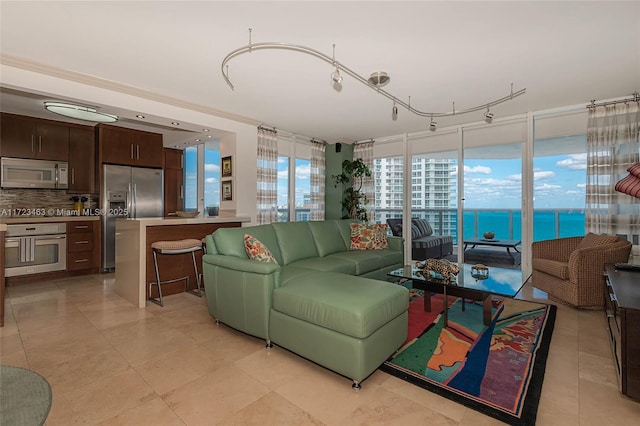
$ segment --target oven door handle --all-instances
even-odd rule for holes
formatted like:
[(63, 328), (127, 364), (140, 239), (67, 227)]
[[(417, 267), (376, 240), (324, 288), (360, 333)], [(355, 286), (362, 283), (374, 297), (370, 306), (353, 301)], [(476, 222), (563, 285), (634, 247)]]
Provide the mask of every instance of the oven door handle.
[(44, 236), (36, 236), (35, 239), (39, 241), (46, 240), (65, 239), (66, 239), (66, 235), (48, 235)]

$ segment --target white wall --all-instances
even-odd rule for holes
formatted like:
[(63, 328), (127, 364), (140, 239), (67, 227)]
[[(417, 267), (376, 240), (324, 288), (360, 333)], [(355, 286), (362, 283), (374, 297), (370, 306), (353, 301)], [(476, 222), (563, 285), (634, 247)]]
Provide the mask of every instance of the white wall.
[(221, 202), (221, 210), (235, 210), (237, 214), (247, 215), (251, 217), (251, 223), (256, 224), (256, 210), (257, 140), (257, 131), (255, 126), (184, 107), (176, 106), (130, 94), (91, 85), (91, 78), (87, 77), (84, 81), (76, 81), (58, 76), (53, 72), (40, 72), (1, 64), (2, 86), (19, 90), (77, 99), (90, 104), (105, 105), (135, 111), (141, 111), (153, 116), (165, 117), (182, 122), (196, 123), (212, 130), (212, 132), (220, 131), (221, 157), (233, 155), (233, 201)]

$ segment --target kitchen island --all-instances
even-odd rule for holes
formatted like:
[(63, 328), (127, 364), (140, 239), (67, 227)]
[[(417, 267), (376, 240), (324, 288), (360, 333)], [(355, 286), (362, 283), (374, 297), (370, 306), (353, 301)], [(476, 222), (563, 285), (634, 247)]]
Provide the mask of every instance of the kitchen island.
[[(194, 218), (158, 218), (116, 219), (115, 290), (117, 294), (136, 306), (145, 308), (148, 297), (148, 283), (156, 280), (151, 244), (156, 241), (188, 239), (201, 239), (222, 227), (240, 227), (245, 222), (250, 222), (249, 216), (222, 216), (218, 217)], [(195, 288), (197, 281), (193, 268), (191, 255), (178, 255), (168, 256), (158, 255), (158, 261), (161, 281), (170, 280), (185, 276), (189, 277), (190, 288)], [(185, 282), (183, 280), (161, 286), (164, 296), (186, 291)], [(202, 262), (202, 252), (198, 252), (196, 259), (200, 273)]]

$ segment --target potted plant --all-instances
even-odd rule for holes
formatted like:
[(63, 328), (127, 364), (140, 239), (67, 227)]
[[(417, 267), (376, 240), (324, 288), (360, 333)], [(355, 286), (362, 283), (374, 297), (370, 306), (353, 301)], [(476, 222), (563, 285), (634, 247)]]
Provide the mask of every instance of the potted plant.
[(369, 201), (364, 193), (361, 192), (365, 177), (371, 177), (372, 173), (368, 166), (364, 163), (362, 159), (344, 160), (342, 163), (342, 174), (332, 176), (335, 180), (335, 186), (341, 184), (343, 188), (343, 199), (341, 203), (343, 212), (347, 212), (343, 218), (359, 219), (366, 222), (368, 219), (365, 206)]

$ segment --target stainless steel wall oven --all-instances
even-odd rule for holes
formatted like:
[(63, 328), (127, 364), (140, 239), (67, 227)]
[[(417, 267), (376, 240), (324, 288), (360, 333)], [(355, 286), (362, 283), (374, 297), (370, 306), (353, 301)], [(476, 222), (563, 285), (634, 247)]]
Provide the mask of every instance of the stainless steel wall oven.
[(67, 250), (66, 223), (39, 223), (35, 224), (8, 224), (5, 241), (5, 276), (8, 277), (62, 270), (66, 270), (66, 256)]

